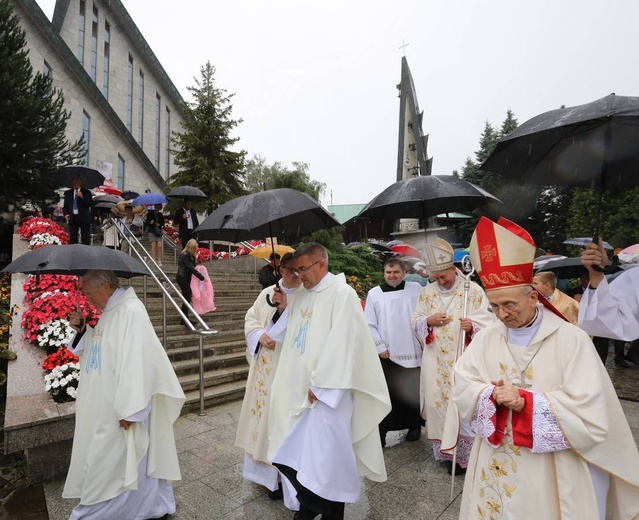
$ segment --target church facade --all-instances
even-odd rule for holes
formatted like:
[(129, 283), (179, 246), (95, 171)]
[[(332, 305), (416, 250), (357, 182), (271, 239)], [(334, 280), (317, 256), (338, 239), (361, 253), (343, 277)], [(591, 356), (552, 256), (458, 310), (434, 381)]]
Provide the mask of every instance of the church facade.
[(70, 118), (67, 123), (67, 139), (73, 143), (84, 135), (87, 166), (98, 169), (105, 175), (106, 183), (123, 190), (141, 191), (160, 191), (168, 178), (177, 171), (171, 151), (171, 132), (182, 131), (182, 98), (120, 0), (57, 0), (51, 22), (34, 0), (14, 0), (14, 9), (25, 31), (30, 60), (34, 70), (52, 75), (54, 86), (62, 91)]

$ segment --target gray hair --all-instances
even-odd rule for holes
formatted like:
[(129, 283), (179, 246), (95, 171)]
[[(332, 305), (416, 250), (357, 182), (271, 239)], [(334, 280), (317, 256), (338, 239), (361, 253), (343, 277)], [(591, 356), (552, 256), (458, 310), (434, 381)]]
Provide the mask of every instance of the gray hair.
[(326, 264), (328, 268), (328, 259), (329, 257), (328, 252), (324, 246), (318, 243), (307, 243), (296, 250), (294, 254), (296, 258), (306, 255), (323, 260)]
[(105, 284), (114, 289), (119, 288), (119, 279), (115, 272), (107, 270), (88, 270), (82, 277), (82, 282), (87, 283), (97, 288)]

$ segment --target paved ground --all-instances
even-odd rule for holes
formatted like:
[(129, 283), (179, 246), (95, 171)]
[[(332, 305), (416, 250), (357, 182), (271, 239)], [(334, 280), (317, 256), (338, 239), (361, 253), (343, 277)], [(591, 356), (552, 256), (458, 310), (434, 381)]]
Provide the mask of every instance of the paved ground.
[[(292, 518), (292, 513), (285, 509), (282, 502), (272, 502), (261, 487), (245, 481), (241, 477), (243, 453), (233, 445), (241, 403), (236, 402), (209, 411), (207, 416), (201, 417), (195, 414), (183, 416), (177, 421), (175, 429), (183, 480), (174, 484), (177, 510), (174, 520), (216, 519), (246, 519), (275, 520)], [(458, 518), (463, 477), (456, 477), (453, 502), (450, 498), (450, 477), (442, 466), (434, 461), (428, 441), (407, 442), (396, 431), (387, 435), (388, 446), (384, 451), (389, 480), (381, 484), (364, 480), (362, 497), (359, 503), (346, 505), (346, 518), (350, 520), (371, 519), (453, 520)], [(66, 520), (76, 502), (60, 498), (64, 479), (44, 483), (49, 520)], [(639, 445), (639, 402), (621, 401), (635, 438)], [(627, 369), (624, 378), (632, 378), (638, 387), (639, 369)]]

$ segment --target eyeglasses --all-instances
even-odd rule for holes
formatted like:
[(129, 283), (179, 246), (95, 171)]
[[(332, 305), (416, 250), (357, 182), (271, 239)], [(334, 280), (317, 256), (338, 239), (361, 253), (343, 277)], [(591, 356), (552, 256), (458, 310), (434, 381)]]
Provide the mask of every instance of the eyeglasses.
[(297, 268), (291, 268), (292, 273), (297, 275), (306, 273), (312, 267), (322, 261), (320, 260), (317, 261), (308, 266), (304, 266)]
[(489, 304), (488, 310), (494, 314), (498, 314), (501, 309), (507, 312), (511, 312), (515, 310), (521, 301), (523, 301), (526, 297), (530, 295), (532, 291), (531, 291), (515, 302), (509, 302), (502, 305), (494, 304)]

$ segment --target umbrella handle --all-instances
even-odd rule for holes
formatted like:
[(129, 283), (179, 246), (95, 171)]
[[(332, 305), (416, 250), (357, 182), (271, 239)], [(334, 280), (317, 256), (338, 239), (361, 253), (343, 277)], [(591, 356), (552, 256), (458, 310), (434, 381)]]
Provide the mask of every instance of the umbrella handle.
[(614, 255), (612, 258), (611, 264), (603, 268), (597, 265), (592, 265), (592, 268), (597, 271), (607, 274), (611, 274), (617, 272), (620, 261), (618, 255)]
[(270, 295), (266, 295), (266, 300), (268, 305), (272, 307), (277, 307), (277, 304), (272, 302)]

